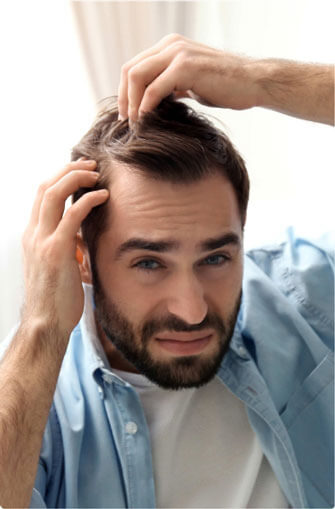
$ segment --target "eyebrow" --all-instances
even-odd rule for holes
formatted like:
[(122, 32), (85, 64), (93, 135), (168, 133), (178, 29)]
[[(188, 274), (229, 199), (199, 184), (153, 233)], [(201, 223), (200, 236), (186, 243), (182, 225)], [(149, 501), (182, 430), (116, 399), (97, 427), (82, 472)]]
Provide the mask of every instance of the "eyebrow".
[[(126, 253), (137, 250), (144, 250), (162, 253), (165, 252), (170, 252), (174, 250), (178, 250), (181, 243), (175, 240), (154, 241), (149, 239), (135, 237), (129, 239), (120, 245), (117, 250), (115, 256), (115, 260), (119, 259)], [(229, 232), (218, 237), (209, 238), (197, 244), (197, 248), (201, 251), (211, 251), (227, 245), (234, 245), (239, 248), (241, 246), (241, 242), (239, 236), (233, 232)]]

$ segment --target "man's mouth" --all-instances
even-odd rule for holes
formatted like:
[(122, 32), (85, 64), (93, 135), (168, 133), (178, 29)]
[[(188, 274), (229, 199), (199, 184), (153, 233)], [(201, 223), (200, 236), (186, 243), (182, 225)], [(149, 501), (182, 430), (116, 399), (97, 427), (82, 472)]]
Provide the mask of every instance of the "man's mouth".
[(160, 347), (169, 352), (176, 355), (194, 355), (199, 353), (204, 350), (213, 337), (213, 331), (206, 331), (202, 332), (196, 331), (198, 332), (186, 333), (180, 333), (168, 332), (161, 334), (155, 338)]

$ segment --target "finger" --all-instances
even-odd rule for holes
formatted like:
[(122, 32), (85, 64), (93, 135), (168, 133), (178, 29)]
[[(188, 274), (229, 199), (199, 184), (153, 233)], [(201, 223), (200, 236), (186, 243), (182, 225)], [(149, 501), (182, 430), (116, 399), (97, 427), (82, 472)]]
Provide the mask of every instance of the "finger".
[(119, 115), (122, 120), (128, 118), (128, 74), (131, 69), (139, 63), (146, 59), (159, 53), (170, 45), (177, 41), (188, 40), (184, 37), (177, 34), (170, 34), (167, 36), (163, 37), (160, 41), (150, 48), (145, 50), (134, 57), (123, 65), (121, 70), (120, 81), (118, 91), (118, 101)]
[(135, 121), (137, 120), (139, 108), (147, 86), (155, 80), (170, 65), (174, 55), (165, 51), (146, 59), (132, 68), (128, 75), (128, 116), (131, 121)]
[(183, 91), (175, 91), (174, 94), (174, 98), (176, 99), (189, 98), (193, 98), (192, 92), (190, 91), (185, 90)]
[(177, 72), (175, 66), (171, 66), (162, 73), (149, 85), (147, 87), (142, 98), (139, 108), (139, 116), (146, 112), (151, 111), (160, 103), (162, 99), (173, 93), (184, 92), (190, 88), (189, 80), (189, 76), (179, 69)]
[(65, 175), (45, 192), (41, 205), (39, 219), (39, 232), (42, 236), (51, 234), (57, 227), (62, 218), (67, 198), (82, 187), (94, 187), (97, 181), (99, 175), (95, 172), (90, 172), (82, 170), (77, 170)]
[(85, 194), (68, 209), (58, 226), (56, 232), (65, 239), (76, 239), (77, 232), (79, 231), (81, 224), (93, 208), (105, 202), (109, 196), (109, 190), (103, 189), (101, 190), (93, 191)]
[[(203, 52), (202, 46), (196, 43), (192, 43), (192, 46), (184, 40), (175, 42), (159, 52), (158, 54), (147, 58), (131, 68), (128, 74), (128, 116), (131, 122), (136, 122), (140, 111), (150, 111), (158, 105), (160, 101), (173, 92), (179, 94), (179, 97), (190, 97), (190, 89), (194, 86), (192, 74), (192, 58), (195, 48), (198, 52)], [(152, 100), (147, 99), (153, 93)]]
[(79, 159), (78, 161), (71, 162), (66, 165), (62, 170), (49, 180), (41, 184), (39, 187), (33, 206), (30, 219), (29, 226), (33, 228), (37, 226), (40, 210), (41, 204), (45, 193), (48, 189), (67, 174), (75, 170), (82, 170), (93, 171), (96, 167), (96, 161)]

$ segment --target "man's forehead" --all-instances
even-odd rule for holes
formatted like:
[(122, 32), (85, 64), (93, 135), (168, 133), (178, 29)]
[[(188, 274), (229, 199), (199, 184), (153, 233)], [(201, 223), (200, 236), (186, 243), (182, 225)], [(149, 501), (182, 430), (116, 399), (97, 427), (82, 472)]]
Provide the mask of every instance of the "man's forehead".
[(109, 226), (104, 235), (117, 257), (136, 249), (145, 249), (160, 252), (170, 252), (182, 249), (201, 251), (213, 249), (225, 245), (240, 247), (242, 243), (242, 232), (240, 216), (234, 191), (229, 182), (220, 175), (188, 184), (179, 184), (149, 179), (145, 176), (127, 171), (113, 182), (111, 186), (109, 209)]
[(118, 164), (113, 170), (113, 176), (110, 187), (110, 207), (117, 213), (122, 210), (131, 213), (138, 210), (143, 210), (143, 212), (154, 211), (158, 214), (169, 210), (173, 215), (173, 208), (177, 213), (214, 212), (224, 213), (231, 212), (238, 212), (238, 205), (234, 189), (226, 177), (216, 172), (193, 182), (172, 182), (160, 179), (135, 169)]

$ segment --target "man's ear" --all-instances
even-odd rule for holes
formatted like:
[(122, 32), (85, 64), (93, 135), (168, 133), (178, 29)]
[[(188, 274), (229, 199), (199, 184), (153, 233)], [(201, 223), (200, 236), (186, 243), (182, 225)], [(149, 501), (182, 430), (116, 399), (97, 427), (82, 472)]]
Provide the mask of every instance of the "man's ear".
[(90, 258), (87, 246), (84, 242), (80, 233), (77, 234), (77, 238), (76, 259), (77, 259), (81, 275), (82, 282), (92, 284), (92, 276), (91, 271)]

